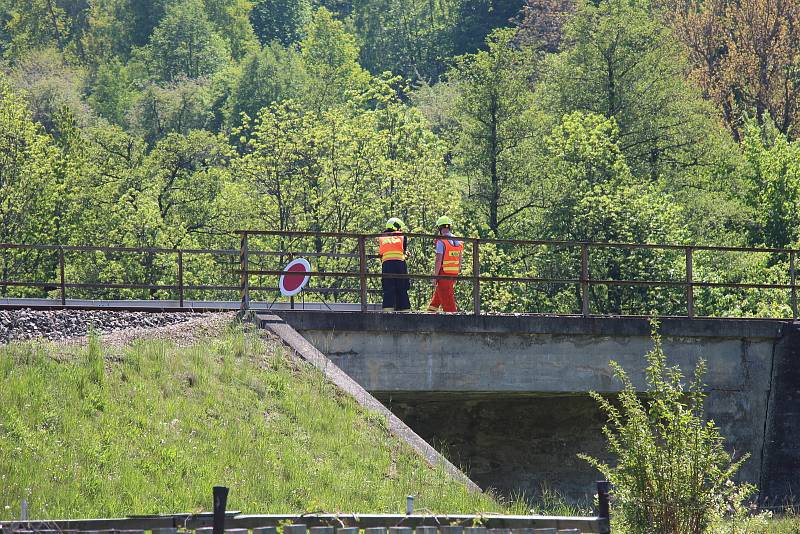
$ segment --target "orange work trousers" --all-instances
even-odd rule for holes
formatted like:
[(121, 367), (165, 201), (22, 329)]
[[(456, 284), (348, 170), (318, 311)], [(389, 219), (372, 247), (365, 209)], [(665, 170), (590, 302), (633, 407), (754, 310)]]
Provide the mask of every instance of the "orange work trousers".
[(438, 311), (441, 307), (445, 313), (453, 313), (457, 312), (457, 307), (454, 294), (455, 279), (438, 279), (436, 283), (433, 296), (428, 309), (430, 311)]

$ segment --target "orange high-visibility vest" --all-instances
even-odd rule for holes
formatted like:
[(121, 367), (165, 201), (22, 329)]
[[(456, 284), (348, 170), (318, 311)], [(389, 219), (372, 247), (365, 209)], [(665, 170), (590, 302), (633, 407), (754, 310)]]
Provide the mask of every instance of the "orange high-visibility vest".
[(378, 237), (379, 245), (379, 252), (382, 262), (393, 260), (405, 261), (404, 245), (403, 247), (404, 240), (401, 233), (393, 233), (389, 235)]
[(443, 240), (444, 246), (444, 254), (442, 260), (442, 272), (447, 275), (458, 275), (460, 271), (461, 260), (464, 247), (463, 242), (456, 241), (457, 245), (453, 245), (449, 239)]

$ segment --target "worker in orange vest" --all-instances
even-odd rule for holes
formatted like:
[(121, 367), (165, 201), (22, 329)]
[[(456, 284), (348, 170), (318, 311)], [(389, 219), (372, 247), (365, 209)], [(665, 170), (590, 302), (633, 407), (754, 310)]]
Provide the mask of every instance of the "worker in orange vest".
[(434, 293), (427, 311), (437, 311), (441, 309), (446, 313), (453, 313), (457, 312), (454, 290), (456, 278), (460, 273), (464, 246), (462, 242), (451, 238), (452, 220), (446, 216), (441, 216), (436, 223), (440, 237), (436, 238), (436, 259), (433, 274), (437, 276), (453, 276), (449, 279), (434, 279)]
[[(403, 233), (405, 225), (401, 219), (394, 217), (388, 220), (385, 226), (385, 232), (378, 239), (380, 256), (382, 264), (382, 274), (408, 275), (406, 259), (407, 240)], [(409, 278), (382, 277), (383, 302), (382, 307), (383, 311), (410, 311), (410, 302), (408, 292), (410, 288)]]

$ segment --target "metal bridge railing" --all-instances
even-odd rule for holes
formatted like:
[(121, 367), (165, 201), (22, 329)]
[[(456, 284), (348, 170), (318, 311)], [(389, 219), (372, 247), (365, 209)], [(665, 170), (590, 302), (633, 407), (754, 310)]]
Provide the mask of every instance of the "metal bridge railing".
[[(249, 310), (251, 294), (250, 278), (254, 276), (279, 276), (286, 273), (279, 269), (251, 269), (250, 258), (262, 252), (251, 250), (250, 240), (257, 236), (294, 240), (301, 238), (348, 240), (356, 240), (359, 261), (355, 272), (317, 270), (307, 273), (310, 277), (358, 280), (361, 311), (368, 310), (368, 280), (384, 278), (405, 278), (416, 280), (457, 279), (471, 283), (472, 313), (479, 316), (482, 312), (481, 285), (489, 283), (529, 283), (575, 285), (580, 295), (580, 315), (591, 316), (590, 293), (592, 288), (602, 286), (682, 288), (686, 305), (686, 317), (697, 317), (695, 309), (695, 289), (702, 288), (788, 290), (793, 319), (797, 319), (798, 313), (795, 259), (798, 250), (773, 248), (706, 246), (541, 240), (521, 240), (487, 239), (457, 236), (453, 238), (471, 245), (471, 251), (463, 261), (472, 270), (468, 274), (457, 277), (412, 273), (405, 275), (385, 274), (371, 271), (368, 266), (367, 243), (384, 234), (239, 230), (240, 244), (240, 289), (242, 310)], [(558, 277), (536, 276), (497, 276), (481, 274), (481, 245), (502, 245), (507, 247), (538, 246), (570, 247), (579, 250), (579, 268), (577, 276)], [(784, 254), (789, 258), (788, 283), (752, 283), (700, 281), (694, 277), (694, 259), (697, 252), (722, 253), (730, 252)], [(679, 280), (667, 280), (595, 278), (591, 276), (590, 261), (593, 252), (611, 249), (630, 250), (668, 251), (684, 255), (684, 277)], [(430, 234), (406, 233), (406, 237), (433, 241), (442, 237)]]
[[(381, 292), (374, 286), (381, 277), (433, 280), (452, 277), (424, 274), (433, 264), (431, 249), (415, 250), (408, 275), (384, 275), (380, 273), (375, 234), (241, 230), (236, 233), (240, 240), (240, 249), (186, 249), (16, 244), (0, 244), (0, 297), (13, 288), (27, 288), (40, 294), (49, 294), (57, 306), (68, 307), (68, 299), (95, 291), (106, 296), (132, 290), (147, 292), (154, 305), (171, 295), (182, 310), (190, 295), (228, 294), (244, 310), (249, 309), (252, 297), (278, 293), (276, 283), (285, 261), (298, 257), (316, 258), (314, 271), (308, 274), (319, 283), (306, 291), (358, 303), (363, 311), (369, 309), (370, 296)], [(771, 290), (786, 292), (782, 298), (793, 318), (798, 318), (797, 290), (795, 266), (798, 250), (791, 249), (531, 240), (511, 240), (456, 237), (466, 244), (463, 274), (456, 279), (471, 285), (469, 292), (459, 288), (460, 298), (471, 300), (471, 313), (478, 315), (485, 312), (487, 294), (495, 284), (546, 284), (572, 287), (573, 301), (569, 315), (609, 314), (602, 308), (604, 295), (593, 292), (604, 287), (608, 297), (610, 288), (662, 288), (680, 296), (680, 303), (671, 302), (673, 313), (663, 315), (704, 316), (702, 301), (698, 314), (697, 297), (700, 289)], [(699, 256), (701, 268), (711, 259), (724, 268), (727, 253), (769, 254), (782, 256), (788, 267), (777, 283), (756, 283), (699, 279), (696, 275)], [(610, 251), (628, 251), (659, 255), (648, 260), (654, 265), (663, 260), (670, 264), (669, 277), (658, 275), (668, 271), (655, 269), (654, 280), (642, 274), (635, 276), (613, 276), (592, 262), (602, 262)], [(544, 269), (522, 269), (523, 275), (502, 274), (491, 267), (493, 251), (500, 248), (514, 252), (525, 248), (548, 247), (559, 252), (548, 258), (557, 264)], [(133, 273), (94, 273), (90, 276), (81, 276), (81, 264), (94, 254), (115, 257), (125, 255), (139, 256), (135, 261), (129, 261)], [(438, 235), (406, 233), (410, 241), (431, 245)], [(31, 272), (38, 262), (47, 262), (47, 268), (38, 269), (40, 279), (20, 279), (19, 272)], [(202, 256), (206, 256), (204, 274), (199, 274)]]
[[(53, 265), (48, 278), (35, 280), (10, 277), (4, 263), (0, 260), (0, 299), (11, 288), (26, 288), (57, 293), (56, 300), (61, 307), (68, 307), (69, 292), (96, 290), (138, 290), (154, 292), (167, 292), (174, 296), (180, 310), (185, 308), (188, 292), (203, 293), (226, 293), (238, 294), (242, 288), (236, 281), (239, 277), (239, 257), (242, 251), (234, 249), (176, 249), (152, 247), (63, 246), (51, 245), (0, 243), (0, 255), (9, 251), (36, 251), (44, 253), (46, 257), (24, 258), (27, 264), (37, 264), (47, 260)], [(172, 263), (172, 271), (158, 274), (172, 279), (169, 283), (140, 280), (124, 282), (116, 281), (68, 281), (67, 266), (72, 265), (67, 258), (70, 253), (101, 253), (111, 256), (127, 255), (157, 257), (162, 261), (165, 256), (172, 259), (160, 262), (163, 272), (165, 263)], [(200, 256), (228, 257), (230, 261), (221, 261), (221, 275), (211, 283), (193, 283), (187, 280), (187, 265), (193, 257)], [(357, 255), (326, 252), (303, 252), (291, 251), (251, 251), (249, 256), (281, 259), (298, 256), (317, 258), (336, 258), (357, 257)], [(253, 286), (252, 290), (278, 292), (278, 286)], [(314, 292), (327, 293), (327, 288), (316, 288)], [(147, 309), (147, 306), (137, 305), (133, 309)], [(154, 304), (164, 299), (152, 297)], [(78, 258), (73, 263), (80, 263), (86, 259)], [(163, 307), (153, 305), (152, 309), (163, 309)], [(348, 292), (345, 288), (336, 292)], [(224, 278), (230, 279), (227, 284)], [(127, 272), (123, 278), (128, 278)]]

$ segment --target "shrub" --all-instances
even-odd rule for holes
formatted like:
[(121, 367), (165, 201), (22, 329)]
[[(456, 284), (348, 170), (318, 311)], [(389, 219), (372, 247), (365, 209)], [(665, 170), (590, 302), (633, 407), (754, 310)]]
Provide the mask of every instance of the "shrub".
[(731, 479), (749, 455), (735, 460), (724, 448), (724, 440), (713, 421), (705, 421), (703, 408), (705, 399), (703, 379), (706, 368), (705, 361), (700, 360), (687, 390), (680, 368), (667, 366), (657, 322), (652, 321), (653, 349), (648, 353), (646, 373), (647, 393), (641, 396), (627, 374), (617, 363), (611, 362), (614, 373), (624, 386), (616, 403), (594, 392), (592, 394), (609, 420), (603, 431), (607, 439), (609, 452), (617, 459), (615, 466), (586, 455), (580, 455), (612, 481), (615, 512), (629, 534), (699, 534), (708, 532), (728, 508), (737, 508), (755, 489), (749, 484), (736, 485)]

